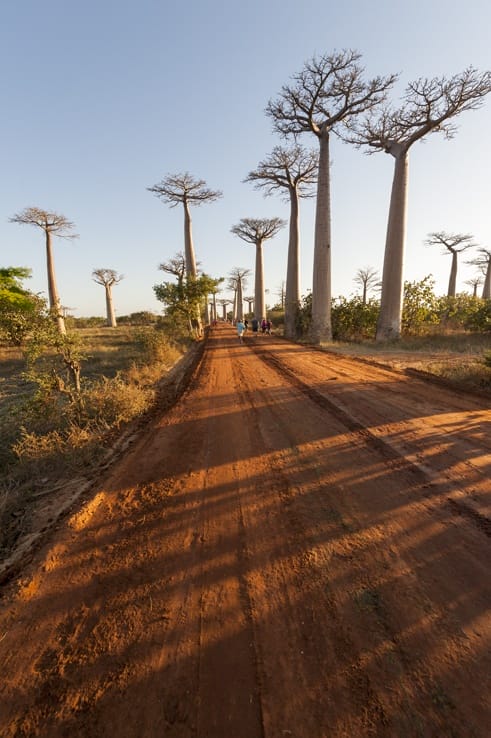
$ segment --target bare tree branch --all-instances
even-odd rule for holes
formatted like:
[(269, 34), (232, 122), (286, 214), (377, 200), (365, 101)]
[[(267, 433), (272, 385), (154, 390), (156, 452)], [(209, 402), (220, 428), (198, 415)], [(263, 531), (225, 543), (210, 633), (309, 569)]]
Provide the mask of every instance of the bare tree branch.
[[(318, 151), (306, 150), (298, 144), (287, 148), (276, 146), (265, 160), (261, 161), (255, 170), (250, 172), (243, 182), (253, 182), (255, 189), (262, 189), (267, 197), (278, 191), (295, 190), (302, 197), (311, 197), (315, 194), (312, 188), (316, 181), (319, 157)], [(288, 193), (284, 198), (289, 199)]]
[(479, 108), (484, 103), (484, 98), (491, 90), (491, 71), (480, 73), (471, 66), (453, 77), (421, 78), (408, 84), (399, 108), (386, 107), (380, 111), (370, 113), (363, 119), (347, 121), (346, 132), (342, 135), (343, 139), (359, 146), (369, 147), (368, 152), (380, 150), (390, 153), (393, 146), (397, 144), (407, 151), (413, 143), (431, 133), (441, 132), (448, 140), (455, 135), (457, 128), (452, 120), (463, 111)]
[(179, 204), (188, 203), (197, 206), (205, 202), (213, 202), (222, 197), (221, 191), (211, 189), (207, 187), (205, 180), (195, 179), (189, 172), (175, 174), (170, 174), (155, 185), (146, 189), (153, 193), (172, 208)]
[(34, 225), (39, 227), (47, 233), (50, 233), (60, 238), (69, 239), (73, 239), (78, 238), (78, 234), (71, 233), (74, 227), (74, 223), (70, 221), (64, 216), (52, 211), (48, 211), (35, 207), (29, 207), (11, 217), (8, 221), (13, 223)]
[(293, 84), (284, 86), (276, 100), (269, 101), (266, 110), (267, 115), (272, 118), (274, 130), (285, 136), (294, 135), (309, 131), (319, 136), (327, 130), (334, 130), (335, 125), (348, 118), (370, 110), (385, 100), (387, 92), (398, 76), (376, 77), (366, 83), (363, 78), (364, 70), (358, 63), (362, 54), (353, 50), (344, 50), (314, 58), (305, 63), (301, 72), (293, 77)]
[(255, 244), (274, 237), (278, 232), (287, 222), (279, 218), (266, 219), (259, 219), (245, 218), (240, 220), (239, 224), (232, 227), (231, 232), (243, 240), (249, 243)]

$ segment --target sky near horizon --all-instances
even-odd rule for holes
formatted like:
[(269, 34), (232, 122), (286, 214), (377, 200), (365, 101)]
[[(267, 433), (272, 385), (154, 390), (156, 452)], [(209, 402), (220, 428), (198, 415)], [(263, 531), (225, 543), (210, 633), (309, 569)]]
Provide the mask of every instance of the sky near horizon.
[[(266, 197), (242, 180), (282, 141), (273, 132), (264, 108), (310, 57), (344, 49), (359, 50), (367, 77), (399, 73), (400, 79), (390, 96), (396, 102), (407, 83), (420, 77), (452, 76), (472, 65), (480, 71), (491, 69), (491, 5), (485, 0), (457, 4), (440, 0), (319, 2), (315, 0), (191, 0), (185, 3), (163, 0), (14, 0), (2, 3), (0, 11), (0, 87), (4, 110), (0, 122), (0, 266), (28, 266), (33, 272), (25, 287), (48, 294), (43, 233), (37, 228), (9, 223), (9, 218), (30, 205), (61, 213), (75, 224), (78, 240), (54, 239), (55, 266), (61, 301), (76, 316), (105, 315), (104, 290), (91, 279), (94, 268), (112, 268), (125, 277), (114, 289), (116, 316), (141, 310), (162, 311), (152, 286), (170, 278), (157, 268), (184, 248), (182, 207), (169, 208), (146, 190), (169, 173), (188, 172), (224, 193), (222, 200), (192, 210), (194, 246), (201, 269), (214, 277), (226, 277), (235, 266), (252, 270), (245, 294), (253, 294), (254, 248), (229, 232), (241, 218), (288, 217), (288, 205), (279, 197)], [(491, 249), (491, 94), (479, 110), (465, 112), (455, 120), (460, 130), (450, 142), (437, 133), (412, 147), (410, 155), (405, 279), (416, 281), (433, 274), (438, 294), (446, 294), (451, 259), (423, 243), (429, 232), (471, 233), (477, 243)], [(349, 296), (359, 291), (353, 280), (357, 270), (370, 265), (381, 274), (394, 159), (381, 153), (368, 156), (334, 138), (331, 145), (332, 251), (332, 294)], [(288, 228), (264, 245), (266, 303), (273, 305), (286, 275)], [(301, 202), (301, 283), (303, 295), (312, 288), (314, 200)], [(464, 281), (476, 275), (476, 268), (464, 263), (475, 254), (468, 250), (459, 261), (457, 291), (472, 290)], [(316, 136), (303, 134), (302, 145), (317, 148)]]

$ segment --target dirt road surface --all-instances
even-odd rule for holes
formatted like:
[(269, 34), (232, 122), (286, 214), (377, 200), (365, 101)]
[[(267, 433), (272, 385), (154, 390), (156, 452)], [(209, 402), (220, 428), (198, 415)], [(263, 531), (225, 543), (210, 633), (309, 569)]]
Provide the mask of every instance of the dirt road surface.
[(231, 326), (220, 325), (211, 331), (200, 363), (185, 394), (171, 410), (154, 419), (124, 457), (52, 535), (17, 582), (6, 587), (0, 613), (0, 733), (2, 738), (44, 736), (51, 738), (359, 738), (489, 738), (491, 731), (490, 575), (491, 402), (451, 391), (382, 367), (261, 336), (240, 345)]

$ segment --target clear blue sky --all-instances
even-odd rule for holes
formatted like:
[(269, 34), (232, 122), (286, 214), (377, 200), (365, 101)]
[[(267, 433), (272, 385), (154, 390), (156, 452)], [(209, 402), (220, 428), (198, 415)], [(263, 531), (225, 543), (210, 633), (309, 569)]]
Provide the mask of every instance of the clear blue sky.
[[(35, 228), (8, 223), (8, 218), (28, 205), (56, 211), (73, 221), (81, 238), (75, 241), (55, 240), (55, 262), (61, 301), (77, 315), (104, 315), (104, 290), (90, 280), (93, 268), (113, 268), (126, 277), (113, 291), (118, 315), (140, 310), (161, 311), (151, 287), (167, 278), (157, 266), (183, 248), (183, 218), (181, 208), (170, 209), (145, 189), (171, 173), (187, 171), (225, 193), (222, 201), (193, 210), (193, 232), (197, 257), (203, 270), (215, 277), (227, 275), (233, 267), (254, 268), (254, 249), (231, 234), (229, 229), (243, 217), (288, 217), (288, 207), (278, 198), (265, 198), (242, 180), (279, 142), (263, 112), (267, 103), (311, 56), (348, 48), (360, 50), (368, 76), (400, 72), (399, 91), (414, 78), (456, 74), (471, 64), (482, 71), (491, 68), (491, 6), (488, 0), (472, 0), (457, 4), (443, 0), (323, 2), (314, 0), (193, 0), (181, 3), (163, 0), (17, 0), (3, 3), (0, 12), (0, 54), (2, 113), (0, 120), (0, 266), (29, 266), (34, 274), (27, 284), (31, 290), (47, 293), (43, 234)], [(480, 110), (461, 114), (456, 138), (448, 142), (436, 134), (411, 149), (408, 226), (405, 278), (412, 280), (434, 274), (437, 292), (445, 294), (451, 260), (422, 244), (429, 231), (470, 232), (481, 245), (491, 248), (491, 96)], [(354, 276), (360, 266), (382, 267), (393, 158), (384, 154), (368, 156), (334, 139), (332, 146), (333, 295), (355, 293)], [(286, 271), (287, 229), (265, 245), (267, 303), (273, 304)], [(302, 292), (311, 289), (314, 202), (304, 201), (302, 208)], [(460, 260), (458, 290), (476, 272)], [(303, 145), (317, 147), (316, 137), (304, 135)], [(246, 294), (253, 291), (252, 276)]]

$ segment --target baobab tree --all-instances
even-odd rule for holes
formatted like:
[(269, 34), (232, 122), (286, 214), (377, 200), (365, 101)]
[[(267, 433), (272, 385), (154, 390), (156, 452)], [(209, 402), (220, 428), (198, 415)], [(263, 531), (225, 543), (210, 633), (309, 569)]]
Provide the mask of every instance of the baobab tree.
[(439, 245), (444, 247), (443, 254), (445, 255), (449, 253), (452, 255), (451, 269), (450, 274), (447, 295), (449, 297), (455, 297), (456, 293), (456, 284), (458, 264), (458, 254), (476, 245), (473, 241), (473, 236), (468, 234), (451, 234), (441, 231), (429, 233), (425, 243), (427, 246)]
[(341, 125), (352, 118), (372, 109), (385, 101), (387, 93), (397, 76), (377, 77), (365, 82), (364, 70), (359, 64), (362, 55), (351, 49), (311, 58), (294, 78), (292, 84), (283, 87), (277, 99), (269, 102), (265, 111), (272, 119), (274, 129), (284, 136), (295, 136), (307, 132), (315, 135), (319, 143), (319, 163), (318, 167), (313, 270), (311, 339), (315, 343), (332, 338), (331, 312), (331, 212), (330, 189), (330, 133), (337, 134)]
[(102, 268), (93, 270), (92, 275), (93, 281), (105, 287), (106, 307), (106, 314), (107, 326), (114, 328), (117, 326), (112, 296), (112, 287), (117, 284), (124, 278), (123, 275), (118, 275), (116, 271), (112, 269), (105, 269)]
[(169, 174), (160, 182), (147, 189), (172, 208), (182, 203), (184, 211), (184, 234), (186, 274), (192, 277), (197, 277), (197, 268), (192, 233), (192, 224), (190, 210), (190, 206), (197, 206), (215, 201), (222, 196), (221, 192), (207, 187), (205, 181), (196, 179), (189, 172), (175, 174)]
[(472, 295), (475, 299), (477, 296), (477, 291), (478, 287), (482, 282), (482, 280), (480, 276), (476, 276), (465, 281), (465, 285), (466, 284), (473, 288), (472, 289)]
[(467, 264), (476, 266), (481, 270), (484, 275), (482, 298), (487, 300), (491, 299), (491, 250), (483, 247), (482, 247), (477, 250), (479, 255), (474, 259), (467, 262)]
[(186, 272), (186, 264), (183, 252), (177, 252), (177, 254), (166, 262), (161, 263), (158, 268), (163, 271), (176, 277), (179, 286), (182, 289)]
[(29, 207), (9, 218), (10, 222), (33, 225), (40, 228), (44, 231), (45, 237), (47, 268), (49, 306), (61, 335), (66, 335), (65, 323), (56, 280), (52, 244), (52, 235), (65, 239), (74, 239), (79, 236), (72, 232), (75, 225), (63, 215), (35, 207)]
[(354, 282), (362, 287), (362, 302), (364, 306), (367, 301), (368, 292), (380, 284), (377, 270), (368, 266), (363, 268), (358, 269), (354, 278)]
[(309, 197), (313, 195), (312, 186), (315, 183), (318, 169), (319, 156), (317, 151), (308, 151), (299, 145), (295, 145), (288, 148), (275, 147), (269, 157), (259, 163), (257, 168), (249, 173), (244, 182), (253, 182), (256, 189), (262, 189), (267, 197), (277, 192), (286, 193), (286, 198), (290, 203), (289, 237), (287, 267), (285, 299), (285, 336), (289, 338), (297, 338), (297, 315), (300, 304), (299, 236), (299, 197)]
[(244, 316), (243, 309), (243, 291), (247, 283), (247, 278), (250, 273), (250, 269), (235, 267), (230, 271), (229, 288), (234, 291), (234, 305), (233, 318), (239, 320), (243, 320)]
[(454, 138), (456, 127), (452, 120), (463, 111), (476, 109), (482, 105), (483, 99), (491, 90), (491, 72), (478, 73), (474, 68), (470, 67), (459, 74), (448, 78), (420, 78), (408, 85), (399, 108), (386, 107), (377, 114), (369, 114), (359, 126), (349, 126), (356, 131), (345, 138), (366, 148), (368, 153), (382, 151), (394, 157), (395, 163), (387, 228), (382, 283), (381, 308), (375, 337), (380, 341), (400, 337), (401, 331), (403, 289), (403, 269), (406, 227), (409, 150), (414, 143), (424, 139), (428, 134), (440, 132), (448, 139)]
[(265, 301), (264, 278), (263, 251), (263, 245), (264, 241), (274, 237), (287, 222), (279, 218), (265, 219), (258, 219), (246, 218), (241, 220), (238, 224), (232, 227), (231, 232), (246, 242), (254, 244), (256, 248), (255, 269), (254, 315), (259, 321), (265, 316)]
[(247, 296), (243, 298), (248, 305), (248, 314), (253, 314), (253, 308), (254, 300), (254, 296)]
[(218, 302), (222, 307), (222, 317), (225, 322), (227, 319), (227, 309), (226, 311), (227, 306), (230, 302), (230, 300), (226, 299), (219, 299)]

